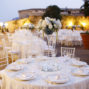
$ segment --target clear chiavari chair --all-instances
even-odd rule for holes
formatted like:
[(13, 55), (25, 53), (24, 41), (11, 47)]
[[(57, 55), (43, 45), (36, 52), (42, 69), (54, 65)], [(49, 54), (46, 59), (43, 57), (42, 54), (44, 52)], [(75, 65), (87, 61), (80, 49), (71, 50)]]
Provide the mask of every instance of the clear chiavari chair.
[[(3, 47), (4, 51), (7, 52), (10, 60), (10, 62), (14, 62), (15, 60), (19, 58), (20, 52), (16, 49), (18, 49), (17, 46), (13, 48), (12, 43), (12, 41), (11, 40), (7, 42), (6, 41), (5, 39), (2, 39)], [(15, 57), (18, 56), (18, 58)]]
[[(8, 59), (8, 55), (7, 52), (2, 49), (1, 51), (0, 49), (0, 73), (4, 68), (5, 70), (5, 68), (9, 63)], [(2, 79), (1, 74), (0, 77), (0, 89), (1, 89)]]
[(9, 63), (8, 58), (8, 53), (6, 51), (2, 50), (0, 50), (0, 70), (4, 69)]
[(75, 48), (65, 47), (61, 47), (61, 56), (65, 56), (74, 57), (75, 55)]

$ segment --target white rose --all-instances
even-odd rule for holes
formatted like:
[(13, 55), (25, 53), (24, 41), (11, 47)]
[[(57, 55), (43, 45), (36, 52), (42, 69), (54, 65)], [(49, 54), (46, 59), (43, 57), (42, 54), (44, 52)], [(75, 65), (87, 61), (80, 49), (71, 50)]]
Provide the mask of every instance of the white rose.
[(58, 25), (56, 24), (53, 25), (55, 26), (53, 27), (58, 28)]
[(52, 24), (50, 24), (48, 25), (49, 29), (52, 29), (53, 28)]
[(54, 22), (57, 20), (53, 18), (49, 19)]
[(48, 17), (46, 17), (45, 20), (48, 26), (49, 23), (50, 25), (50, 18)]
[(48, 17), (45, 17), (46, 20), (50, 20), (52, 18)]
[(59, 27), (60, 29), (62, 26), (62, 25), (59, 19), (58, 21), (57, 19), (56, 23)]

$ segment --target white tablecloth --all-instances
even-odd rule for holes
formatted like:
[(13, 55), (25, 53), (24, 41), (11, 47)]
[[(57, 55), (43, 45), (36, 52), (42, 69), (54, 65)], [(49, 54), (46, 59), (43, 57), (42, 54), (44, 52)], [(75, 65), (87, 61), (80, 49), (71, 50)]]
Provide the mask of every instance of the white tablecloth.
[[(69, 44), (74, 45), (82, 45), (82, 40), (80, 35), (81, 31), (82, 33), (83, 31), (74, 30), (74, 31), (66, 29), (60, 29), (58, 32), (58, 41), (62, 44), (69, 45), (67, 44), (71, 45)], [(54, 36), (56, 39), (56, 33), (53, 33), (52, 36)]]
[[(5, 70), (9, 67), (11, 67), (15, 64), (17, 64), (19, 60), (14, 63), (10, 65), (4, 70), (1, 72), (2, 78), (3, 82), (2, 80), (2, 89), (89, 89), (89, 76), (83, 77), (81, 77), (73, 76), (71, 72), (72, 71), (78, 68), (71, 65), (71, 60), (73, 59), (70, 59), (66, 61), (66, 56), (65, 58), (61, 57), (55, 58), (48, 58), (48, 60), (43, 61), (39, 59), (40, 57), (36, 58), (34, 58), (36, 59), (31, 61), (31, 58), (27, 59), (32, 62), (28, 63), (30, 64), (19, 64), (23, 66), (23, 69), (19, 71), (16, 72), (10, 71)], [(64, 84), (51, 84), (46, 82), (45, 80), (48, 75), (57, 74), (61, 73), (60, 72), (60, 71), (65, 74), (70, 78), (68, 82)], [(59, 71), (53, 72), (47, 72), (41, 71), (40, 65), (41, 66), (46, 65), (48, 65), (46, 66), (51, 65), (56, 63), (59, 64), (60, 68), (61, 66), (61, 70)], [(35, 76), (35, 79), (28, 81), (22, 81), (16, 80), (16, 76), (20, 74), (27, 73), (31, 73), (29, 72), (33, 72)], [(26, 59), (21, 59), (24, 60)]]

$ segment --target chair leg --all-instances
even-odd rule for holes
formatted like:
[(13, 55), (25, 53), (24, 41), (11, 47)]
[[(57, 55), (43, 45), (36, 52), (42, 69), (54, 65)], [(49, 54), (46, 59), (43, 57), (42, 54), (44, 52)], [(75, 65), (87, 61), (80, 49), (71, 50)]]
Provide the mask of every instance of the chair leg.
[(1, 85), (2, 81), (0, 78), (0, 89), (1, 89)]
[(13, 56), (11, 52), (11, 58), (13, 64)]

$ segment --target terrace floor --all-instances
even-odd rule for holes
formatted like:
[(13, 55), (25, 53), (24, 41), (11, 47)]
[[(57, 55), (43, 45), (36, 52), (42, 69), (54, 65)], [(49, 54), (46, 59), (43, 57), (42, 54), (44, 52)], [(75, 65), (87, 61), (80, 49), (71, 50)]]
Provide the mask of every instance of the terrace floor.
[[(83, 46), (75, 46), (76, 50), (75, 48), (75, 57), (79, 57), (81, 61), (84, 61), (88, 63), (89, 65), (89, 50), (84, 49)], [(57, 56), (60, 56), (61, 54), (61, 45), (59, 44), (57, 44), (57, 49), (56, 47), (57, 51)]]

